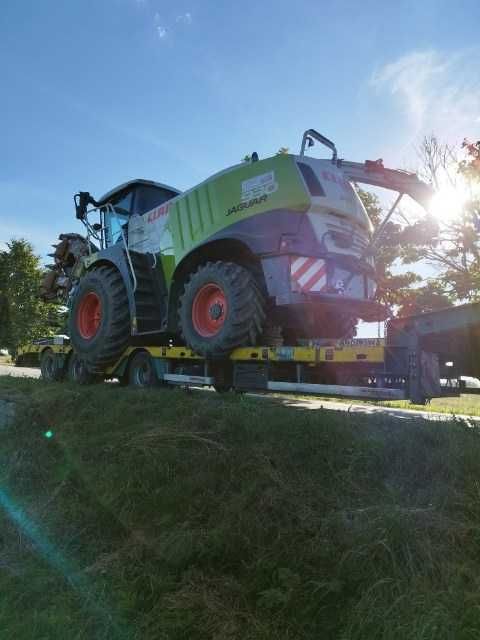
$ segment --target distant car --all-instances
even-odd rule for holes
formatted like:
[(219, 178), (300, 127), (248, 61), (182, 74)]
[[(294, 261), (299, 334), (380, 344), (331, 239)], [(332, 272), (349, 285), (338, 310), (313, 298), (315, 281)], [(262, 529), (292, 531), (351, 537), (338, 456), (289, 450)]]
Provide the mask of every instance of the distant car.
[(468, 376), (460, 376), (457, 380), (457, 378), (446, 379), (448, 378), (442, 378), (440, 382), (443, 387), (451, 387), (456, 388), (458, 385), (458, 379), (463, 384), (465, 389), (474, 390), (480, 392), (480, 379), (474, 377)]
[(467, 376), (461, 376), (460, 379), (461, 380), (465, 383), (465, 387), (468, 389), (480, 389), (480, 381), (478, 378)]

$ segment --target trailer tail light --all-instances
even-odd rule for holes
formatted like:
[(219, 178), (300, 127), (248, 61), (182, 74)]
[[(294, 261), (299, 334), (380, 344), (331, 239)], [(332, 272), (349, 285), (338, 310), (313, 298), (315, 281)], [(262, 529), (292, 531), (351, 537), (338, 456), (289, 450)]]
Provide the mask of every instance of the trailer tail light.
[(319, 293), (327, 290), (327, 266), (325, 260), (311, 257), (297, 256), (291, 256), (290, 261), (290, 274), (292, 290), (307, 293)]

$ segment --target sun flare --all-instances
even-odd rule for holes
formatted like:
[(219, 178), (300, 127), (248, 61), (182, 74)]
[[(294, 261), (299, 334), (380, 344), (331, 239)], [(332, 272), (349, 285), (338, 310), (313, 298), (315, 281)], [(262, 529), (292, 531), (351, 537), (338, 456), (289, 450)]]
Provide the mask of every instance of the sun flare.
[(464, 186), (449, 186), (440, 187), (433, 197), (430, 209), (431, 213), (438, 219), (442, 221), (451, 221), (459, 217), (465, 205), (471, 196), (469, 190)]
[(466, 205), (471, 201), (475, 201), (480, 199), (480, 184), (463, 182), (452, 185), (443, 185), (438, 189), (433, 197), (429, 207), (430, 213), (434, 215), (439, 221), (447, 222), (451, 222), (459, 218)]

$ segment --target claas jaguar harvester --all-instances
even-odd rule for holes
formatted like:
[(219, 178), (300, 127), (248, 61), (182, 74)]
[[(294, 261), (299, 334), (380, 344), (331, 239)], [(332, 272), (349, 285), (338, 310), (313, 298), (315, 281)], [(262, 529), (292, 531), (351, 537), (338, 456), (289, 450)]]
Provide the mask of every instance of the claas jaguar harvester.
[[(338, 159), (335, 144), (314, 130), (305, 131), (299, 155), (282, 154), (260, 160), (255, 152), (250, 160), (219, 172), (185, 193), (159, 183), (140, 179), (120, 185), (96, 201), (87, 191), (75, 195), (76, 215), (87, 227), (87, 238), (74, 234), (62, 235), (54, 255), (55, 263), (44, 281), (43, 298), (69, 302), (69, 334), (75, 353), (94, 371), (100, 372), (117, 360), (129, 345), (185, 345), (207, 359), (221, 359), (239, 346), (301, 344), (311, 340), (351, 338), (358, 319), (370, 321), (385, 319), (387, 311), (374, 300), (376, 288), (375, 251), (381, 241), (382, 226), (375, 231), (354, 186), (360, 182), (397, 191), (400, 197), (406, 193), (425, 207), (432, 190), (411, 173), (386, 169), (381, 161), (349, 162)], [(304, 153), (317, 141), (329, 148), (332, 157), (318, 160)]]

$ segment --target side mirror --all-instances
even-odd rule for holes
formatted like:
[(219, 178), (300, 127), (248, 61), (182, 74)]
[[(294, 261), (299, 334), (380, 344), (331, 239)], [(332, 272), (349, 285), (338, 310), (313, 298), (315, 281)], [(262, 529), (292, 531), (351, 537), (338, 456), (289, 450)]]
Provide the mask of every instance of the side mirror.
[(102, 229), (102, 225), (99, 223), (94, 223), (92, 226), (93, 230), (96, 231), (101, 231)]
[(74, 199), (76, 212), (76, 218), (82, 220), (86, 218), (87, 207), (90, 203), (97, 207), (98, 204), (89, 192), (80, 192), (74, 195)]

